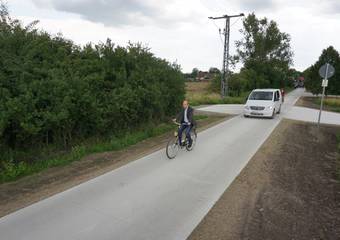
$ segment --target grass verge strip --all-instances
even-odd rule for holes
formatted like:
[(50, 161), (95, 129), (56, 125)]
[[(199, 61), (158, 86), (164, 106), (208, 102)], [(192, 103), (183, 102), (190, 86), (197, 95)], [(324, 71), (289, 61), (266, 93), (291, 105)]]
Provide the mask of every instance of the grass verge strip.
[[(39, 160), (33, 163), (20, 162), (17, 164), (12, 161), (5, 163), (0, 173), (0, 183), (13, 181), (25, 176), (31, 175), (52, 167), (63, 166), (79, 160), (88, 155), (96, 153), (121, 150), (142, 141), (152, 137), (155, 137), (168, 132), (174, 129), (174, 125), (171, 123), (165, 123), (155, 126), (149, 126), (144, 129), (126, 133), (123, 137), (112, 136), (109, 140), (104, 140), (88, 145), (85, 144), (74, 146), (68, 153), (53, 157), (43, 160)], [(209, 117), (205, 115), (196, 115), (194, 120), (202, 120)]]

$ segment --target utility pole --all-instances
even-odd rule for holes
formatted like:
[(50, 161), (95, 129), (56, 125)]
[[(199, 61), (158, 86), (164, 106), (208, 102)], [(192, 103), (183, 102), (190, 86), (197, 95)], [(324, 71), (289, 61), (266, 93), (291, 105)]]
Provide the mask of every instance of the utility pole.
[(238, 15), (224, 15), (220, 17), (210, 17), (208, 18), (214, 20), (221, 19), (225, 19), (224, 40), (224, 45), (223, 62), (222, 69), (221, 88), (221, 97), (223, 98), (229, 94), (228, 89), (229, 66), (229, 56), (230, 28), (230, 19), (233, 18), (242, 17), (245, 15), (242, 13)]

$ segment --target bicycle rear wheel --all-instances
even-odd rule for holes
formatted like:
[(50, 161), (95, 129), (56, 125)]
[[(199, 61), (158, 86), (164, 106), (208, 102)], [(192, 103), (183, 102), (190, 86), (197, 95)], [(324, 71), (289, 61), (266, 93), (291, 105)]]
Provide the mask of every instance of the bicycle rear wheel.
[(176, 157), (179, 150), (178, 138), (173, 138), (169, 140), (167, 144), (166, 150), (166, 154), (169, 159), (172, 159)]

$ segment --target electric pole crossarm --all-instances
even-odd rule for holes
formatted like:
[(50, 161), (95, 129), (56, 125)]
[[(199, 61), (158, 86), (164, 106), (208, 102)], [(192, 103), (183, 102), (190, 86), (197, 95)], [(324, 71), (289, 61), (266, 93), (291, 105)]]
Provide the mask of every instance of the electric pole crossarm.
[(242, 12), (241, 14), (235, 15), (224, 15), (220, 17), (209, 17), (207, 18), (215, 20), (218, 19), (233, 18), (238, 17), (243, 17), (244, 15)]
[(221, 17), (209, 17), (209, 19), (214, 19), (212, 20), (221, 19), (225, 19), (226, 17), (227, 16), (223, 16)]
[(230, 18), (241, 17), (245, 16), (244, 15), (242, 12), (241, 14), (235, 15), (225, 15), (228, 16)]

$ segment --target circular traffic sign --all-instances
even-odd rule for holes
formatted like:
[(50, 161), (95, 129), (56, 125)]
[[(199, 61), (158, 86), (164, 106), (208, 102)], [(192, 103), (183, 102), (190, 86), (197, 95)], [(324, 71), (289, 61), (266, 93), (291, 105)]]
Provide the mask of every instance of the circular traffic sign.
[(321, 77), (327, 79), (333, 76), (335, 72), (335, 70), (333, 66), (328, 63), (324, 64), (319, 70), (319, 73)]

